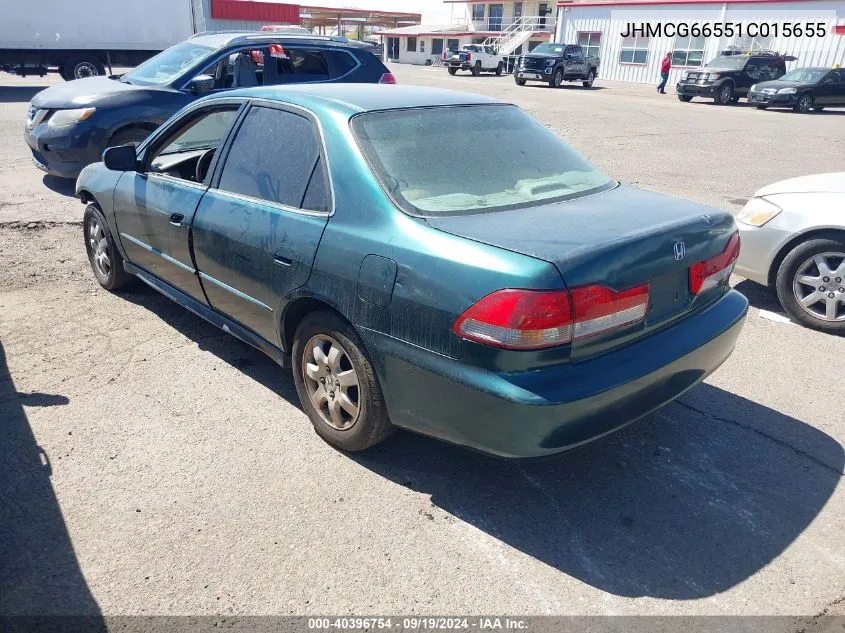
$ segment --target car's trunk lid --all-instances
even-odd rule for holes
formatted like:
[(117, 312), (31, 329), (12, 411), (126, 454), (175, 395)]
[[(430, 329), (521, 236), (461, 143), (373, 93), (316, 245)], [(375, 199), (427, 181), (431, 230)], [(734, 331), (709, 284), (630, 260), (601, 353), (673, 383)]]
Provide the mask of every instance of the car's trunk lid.
[[(568, 288), (599, 283), (615, 290), (623, 290), (649, 283), (649, 306), (644, 323), (637, 324), (636, 332), (627, 330), (600, 337), (602, 345), (612, 340), (620, 343), (698, 309), (704, 304), (691, 296), (689, 289), (689, 269), (692, 264), (714, 257), (724, 249), (735, 228), (733, 217), (728, 213), (683, 199), (620, 185), (612, 190), (574, 200), (508, 211), (426, 218), (431, 225), (441, 230), (544, 260), (555, 264)], [(581, 347), (596, 351), (596, 340)]]

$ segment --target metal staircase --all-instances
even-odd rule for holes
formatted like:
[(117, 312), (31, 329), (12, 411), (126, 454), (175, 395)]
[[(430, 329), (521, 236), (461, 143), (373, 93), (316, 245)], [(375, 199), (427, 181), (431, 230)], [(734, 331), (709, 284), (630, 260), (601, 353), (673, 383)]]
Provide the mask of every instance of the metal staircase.
[(530, 39), (533, 32), (548, 32), (554, 28), (553, 19), (548, 17), (532, 16), (524, 16), (516, 19), (497, 35), (488, 37), (482, 44), (495, 48), (499, 55), (510, 55), (520, 46)]

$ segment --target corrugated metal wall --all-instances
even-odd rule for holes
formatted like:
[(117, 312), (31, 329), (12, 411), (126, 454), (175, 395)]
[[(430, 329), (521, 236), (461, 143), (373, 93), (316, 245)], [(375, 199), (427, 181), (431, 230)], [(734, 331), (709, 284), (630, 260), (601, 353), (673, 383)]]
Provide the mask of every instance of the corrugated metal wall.
[[(845, 19), (845, 0), (799, 0), (792, 2), (781, 2), (763, 5), (742, 3), (687, 5), (654, 5), (642, 7), (618, 6), (607, 7), (574, 5), (560, 8), (556, 41), (574, 43), (578, 41), (578, 32), (601, 32), (599, 76), (604, 79), (642, 83), (658, 83), (660, 79), (659, 67), (663, 56), (673, 48), (675, 37), (650, 37), (646, 64), (641, 65), (619, 63), (619, 55), (622, 43), (622, 34), (629, 22), (642, 23), (680, 23), (761, 22), (772, 23), (825, 22), (828, 32), (825, 37), (780, 37), (773, 39), (771, 47), (782, 53), (796, 56), (799, 61), (788, 64), (788, 68), (813, 65), (830, 66), (837, 63), (845, 66), (845, 36), (833, 34), (837, 12)], [(710, 37), (705, 40), (705, 62), (710, 60), (737, 38)], [(670, 85), (678, 80), (685, 68), (673, 68), (669, 78)]]

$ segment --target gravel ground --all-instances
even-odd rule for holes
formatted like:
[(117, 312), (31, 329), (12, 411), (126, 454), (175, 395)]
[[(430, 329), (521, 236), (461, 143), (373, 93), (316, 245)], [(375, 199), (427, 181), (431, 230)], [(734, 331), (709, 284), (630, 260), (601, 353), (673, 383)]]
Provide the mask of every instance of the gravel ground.
[[(181, 614), (476, 613), (616, 615), (635, 614), (811, 615), (841, 612), (845, 583), (843, 467), (845, 340), (760, 317), (777, 308), (770, 294), (740, 279), (733, 280), (754, 305), (734, 356), (702, 386), (627, 430), (554, 460), (532, 464), (505, 463), (404, 432), (365, 455), (342, 455), (319, 440), (298, 406), (290, 375), (260, 354), (140, 285), (116, 295), (99, 289), (87, 264), (78, 225), (82, 207), (66, 195), (69, 187), (46, 180), (30, 167), (20, 136), (26, 93), (0, 86), (0, 562), (0, 613)], [(602, 90), (516, 88), (510, 79), (448, 77), (436, 70), (394, 67), (400, 82), (446, 85), (500, 95), (521, 103), (607, 170), (624, 179), (728, 208), (770, 180), (841, 166), (844, 146), (829, 130), (843, 121), (838, 114), (805, 117), (660, 99), (642, 87), (613, 84)]]

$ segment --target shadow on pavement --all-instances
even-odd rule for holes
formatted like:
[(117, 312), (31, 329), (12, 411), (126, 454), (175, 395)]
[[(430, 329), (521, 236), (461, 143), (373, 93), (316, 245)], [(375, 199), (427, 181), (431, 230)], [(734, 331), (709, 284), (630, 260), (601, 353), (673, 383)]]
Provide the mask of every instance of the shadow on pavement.
[[(662, 410), (616, 434), (572, 452), (541, 462), (508, 462), (402, 431), (368, 452), (348, 456), (379, 475), (430, 496), (432, 505), (570, 576), (617, 596), (690, 600), (718, 594), (751, 577), (779, 556), (819, 514), (841, 479), (845, 454), (840, 444), (816, 428), (764, 406), (704, 383)], [(152, 312), (207, 350), (299, 407), (291, 377), (268, 358), (142, 285), (122, 296)]]
[(779, 301), (775, 289), (767, 287), (746, 279), (736, 284), (734, 288), (745, 296), (748, 300), (750, 305), (756, 308), (786, 315)]
[(45, 174), (42, 179), (44, 186), (56, 193), (69, 197), (76, 197), (75, 190), (75, 179), (57, 177), (49, 174)]
[(29, 102), (34, 95), (48, 87), (47, 85), (29, 86), (4, 86), (0, 85), (0, 103), (14, 103)]
[(52, 470), (49, 457), (38, 444), (23, 407), (46, 407), (67, 405), (70, 400), (62, 395), (17, 392), (8, 368), (4, 349), (0, 343), (0, 498), (4, 501), (0, 506), (0, 616), (86, 615), (99, 616), (99, 608), (89, 590), (79, 564), (51, 483)]

